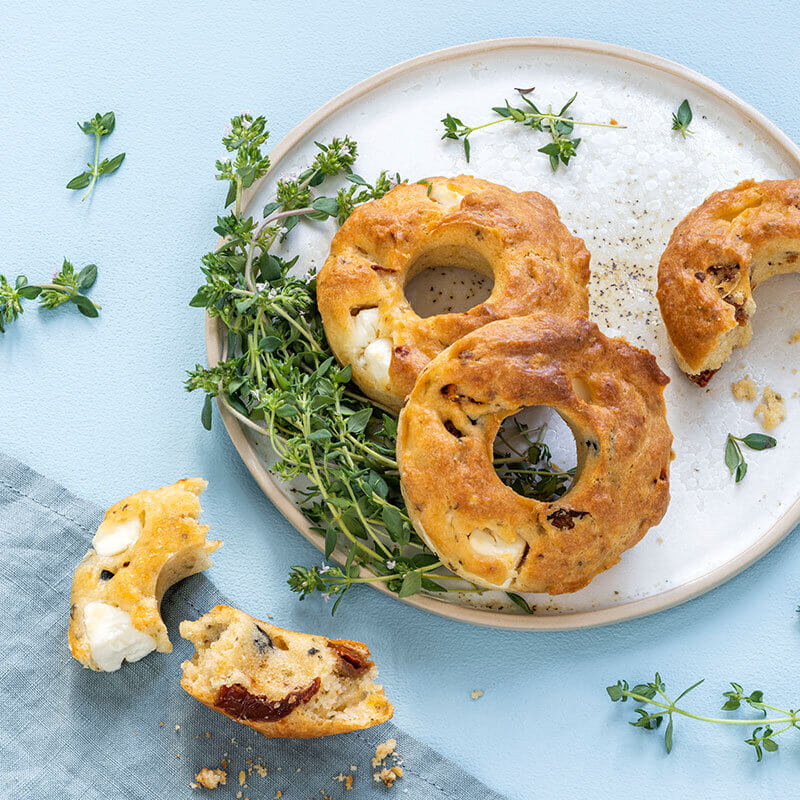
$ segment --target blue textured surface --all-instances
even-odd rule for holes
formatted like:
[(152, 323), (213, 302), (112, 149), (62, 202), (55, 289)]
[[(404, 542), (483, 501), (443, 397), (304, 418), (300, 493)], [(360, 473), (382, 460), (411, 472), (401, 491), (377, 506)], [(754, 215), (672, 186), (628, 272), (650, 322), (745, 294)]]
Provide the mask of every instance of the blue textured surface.
[[(764, 2), (734, 11), (728, 3), (599, 3), (539, 6), (510, 0), (497, 6), (464, 0), (433, 3), (408, 0), (383, 11), (377, 3), (107, 3), (5, 4), (0, 35), (2, 272), (44, 278), (68, 255), (78, 266), (93, 260), (101, 269), (93, 297), (105, 307), (99, 320), (86, 320), (70, 309), (52, 314), (30, 309), (0, 342), (0, 447), (83, 496), (105, 505), (132, 491), (199, 473), (212, 482), (204, 500), (207, 519), (226, 543), (209, 575), (237, 605), (292, 627), (368, 640), (397, 707), (396, 722), (475, 773), (497, 790), (519, 798), (601, 796), (791, 796), (800, 744), (790, 731), (771, 763), (756, 764), (740, 729), (708, 729), (690, 720), (678, 720), (674, 753), (667, 757), (658, 738), (626, 726), (626, 708), (610, 705), (603, 687), (619, 677), (641, 680), (657, 669), (677, 688), (705, 676), (694, 702), (713, 712), (728, 679), (763, 688), (777, 705), (800, 705), (795, 676), (800, 636), (794, 608), (800, 598), (796, 566), (800, 550), (796, 532), (751, 570), (701, 599), (648, 619), (587, 632), (527, 635), (472, 628), (423, 614), (365, 588), (345, 602), (334, 620), (316, 600), (299, 603), (284, 585), (289, 565), (316, 562), (320, 556), (274, 510), (246, 472), (218, 420), (209, 435), (198, 424), (200, 398), (183, 392), (184, 369), (204, 359), (200, 312), (185, 306), (197, 283), (198, 256), (214, 241), (210, 229), (221, 196), (212, 175), (223, 120), (243, 107), (268, 115), (276, 139), (333, 95), (383, 67), (439, 47), (486, 38), (519, 35), (564, 35), (610, 41), (665, 55), (712, 77), (760, 109), (795, 139), (800, 135), (796, 80), (800, 67), (796, 35), (800, 11), (786, 3)], [(129, 156), (118, 174), (101, 181), (90, 204), (62, 187), (91, 153), (74, 121), (110, 108), (117, 112), (118, 128), (104, 146), (107, 156), (125, 149)], [(478, 702), (469, 698), (476, 687), (486, 692)]]

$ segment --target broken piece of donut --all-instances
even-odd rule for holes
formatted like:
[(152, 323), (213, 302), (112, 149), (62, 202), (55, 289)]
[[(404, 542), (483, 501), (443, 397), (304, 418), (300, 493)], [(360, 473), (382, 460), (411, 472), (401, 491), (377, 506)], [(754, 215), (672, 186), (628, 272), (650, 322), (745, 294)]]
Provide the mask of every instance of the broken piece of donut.
[(206, 706), (250, 727), (268, 737), (313, 738), (371, 727), (391, 719), (393, 709), (380, 686), (373, 682), (378, 673), (365, 644), (346, 640), (331, 640), (321, 636), (292, 632), (254, 618), (235, 608), (220, 605), (214, 608), (198, 620), (181, 622), (180, 633), (195, 646), (196, 652), (190, 660), (183, 663), (182, 688)]
[(800, 179), (755, 182), (749, 179), (730, 189), (714, 193), (682, 220), (675, 229), (659, 264), (657, 297), (677, 363), (693, 382), (704, 387), (736, 348), (745, 346), (752, 337), (751, 319), (756, 309), (752, 293), (757, 285), (775, 275), (800, 271)]
[[(561, 222), (555, 205), (537, 192), (517, 193), (504, 186), (463, 175), (454, 178), (434, 177), (412, 184), (400, 184), (380, 199), (358, 206), (334, 237), (329, 255), (317, 278), (317, 301), (328, 341), (339, 362), (351, 365), (353, 379), (370, 398), (392, 409), (399, 409), (423, 367), (453, 341), (488, 322), (541, 310), (573, 317), (588, 316), (589, 255), (582, 240), (572, 235)], [(494, 278), (494, 286), (489, 299), (462, 313), (446, 313), (424, 318), (416, 314), (403, 293), (408, 282), (427, 268), (440, 266), (464, 267)]]
[(72, 654), (83, 666), (98, 671), (116, 671), (124, 661), (135, 662), (152, 651), (171, 652), (172, 648), (160, 611), (160, 603), (167, 588), (186, 577), (206, 569), (213, 564), (208, 556), (222, 545), (222, 541), (206, 541), (208, 526), (198, 523), (202, 510), (198, 497), (208, 485), (201, 478), (183, 480), (156, 490), (144, 490), (122, 500), (109, 509), (93, 538), (91, 547), (75, 570), (72, 587), (68, 638)]
[[(458, 340), (427, 365), (399, 416), (397, 451), (403, 493), (413, 527), (449, 569), (484, 588), (556, 594), (576, 591), (619, 561), (621, 555), (662, 519), (669, 501), (669, 470), (672, 436), (666, 420), (663, 390), (668, 381), (652, 355), (621, 340), (608, 338), (592, 323), (544, 314), (493, 322)], [(493, 443), (503, 419), (528, 406), (549, 406), (561, 415), (576, 439), (578, 462), (574, 480), (567, 493), (550, 503), (522, 497), (501, 481), (493, 466)]]

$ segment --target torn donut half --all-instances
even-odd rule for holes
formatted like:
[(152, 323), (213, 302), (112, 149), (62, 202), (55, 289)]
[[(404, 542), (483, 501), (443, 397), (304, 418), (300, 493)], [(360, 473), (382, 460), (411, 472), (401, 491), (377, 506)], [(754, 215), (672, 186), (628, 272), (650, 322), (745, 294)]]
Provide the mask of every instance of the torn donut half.
[(231, 606), (219, 605), (197, 620), (181, 622), (180, 634), (194, 645), (196, 651), (191, 659), (183, 663), (182, 688), (206, 706), (250, 727), (268, 737), (313, 738), (372, 727), (390, 719), (394, 711), (381, 686), (373, 682), (378, 673), (368, 648), (362, 642), (328, 639), (323, 636), (292, 632), (255, 618)]

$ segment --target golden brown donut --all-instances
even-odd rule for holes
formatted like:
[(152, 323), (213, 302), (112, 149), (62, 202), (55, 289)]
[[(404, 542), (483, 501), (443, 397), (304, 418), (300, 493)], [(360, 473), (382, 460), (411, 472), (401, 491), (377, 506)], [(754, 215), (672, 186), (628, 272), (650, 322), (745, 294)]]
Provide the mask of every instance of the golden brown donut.
[[(432, 177), (423, 182), (396, 186), (383, 198), (358, 207), (334, 237), (329, 255), (317, 278), (317, 299), (327, 338), (336, 357), (343, 364), (350, 364), (354, 380), (371, 399), (398, 410), (424, 366), (453, 341), (488, 322), (541, 310), (573, 317), (588, 316), (587, 284), (590, 256), (582, 240), (572, 236), (561, 222), (555, 205), (537, 192), (516, 193), (506, 187), (462, 174), (456, 178)], [(488, 300), (463, 313), (448, 313), (422, 319), (414, 312), (404, 294), (405, 285), (424, 269), (444, 265), (470, 269), (494, 278), (494, 288)]]
[(313, 738), (371, 727), (391, 719), (393, 709), (381, 686), (374, 683), (377, 671), (366, 645), (356, 641), (340, 640), (289, 631), (250, 616), (234, 607), (219, 605), (196, 621), (183, 621), (180, 626), (181, 635), (192, 642), (197, 650), (190, 660), (183, 663), (182, 687), (191, 695), (210, 708), (252, 728), (268, 737)]
[(208, 526), (198, 523), (202, 510), (198, 497), (208, 485), (202, 478), (192, 478), (155, 490), (143, 490), (120, 501), (109, 509), (93, 538), (91, 547), (75, 570), (72, 587), (68, 639), (73, 656), (86, 667), (98, 671), (116, 671), (124, 661), (135, 662), (154, 650), (168, 654), (172, 648), (160, 611), (161, 598), (171, 585), (212, 565), (209, 555), (222, 545), (222, 541), (207, 541)]
[[(451, 570), (483, 587), (555, 594), (577, 591), (620, 560), (621, 553), (636, 544), (648, 529), (662, 519), (668, 504), (672, 436), (666, 420), (663, 390), (668, 381), (650, 353), (602, 334), (594, 323), (546, 314), (493, 322), (458, 340), (431, 362), (419, 378), (399, 417), (397, 451), (404, 497), (415, 530)], [(503, 419), (524, 408), (537, 405), (553, 407), (569, 425), (577, 441), (577, 473), (569, 492), (553, 502), (542, 502), (520, 496), (502, 482), (493, 468), (493, 442)]]
[(757, 308), (751, 292), (758, 284), (774, 275), (800, 271), (800, 179), (755, 182), (747, 180), (730, 189), (713, 194), (683, 219), (675, 229), (659, 264), (657, 298), (678, 365), (696, 383), (704, 387), (736, 347), (746, 346), (752, 335), (751, 318)]

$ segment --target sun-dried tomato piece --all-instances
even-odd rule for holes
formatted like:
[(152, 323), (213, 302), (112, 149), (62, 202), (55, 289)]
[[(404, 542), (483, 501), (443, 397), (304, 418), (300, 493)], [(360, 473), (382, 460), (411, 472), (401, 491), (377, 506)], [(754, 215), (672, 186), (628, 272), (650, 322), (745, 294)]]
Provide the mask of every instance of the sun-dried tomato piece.
[(369, 658), (370, 654), (368, 649), (363, 645), (345, 640), (332, 640), (327, 643), (346, 664), (346, 668), (349, 674), (356, 675), (361, 673), (373, 666), (373, 662)]
[(317, 676), (306, 688), (298, 688), (290, 692), (283, 698), (276, 700), (271, 700), (261, 696), (252, 694), (241, 684), (228, 685), (220, 687), (215, 702), (216, 706), (232, 716), (243, 720), (266, 721), (270, 722), (279, 720), (289, 715), (294, 709), (310, 700), (318, 691), (320, 687), (320, 680)]
[(588, 515), (588, 512), (578, 511), (572, 509), (560, 508), (550, 514), (547, 518), (552, 524), (556, 528), (560, 530), (574, 529), (574, 518), (582, 518)]

